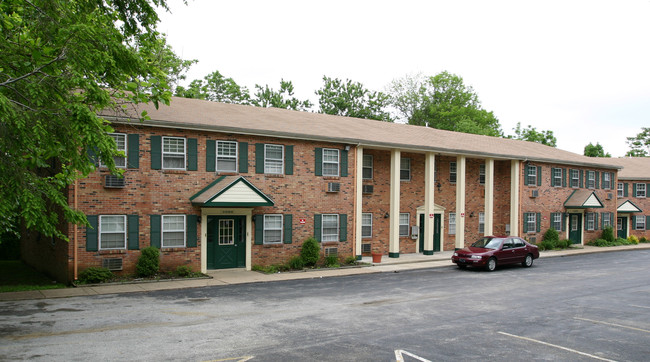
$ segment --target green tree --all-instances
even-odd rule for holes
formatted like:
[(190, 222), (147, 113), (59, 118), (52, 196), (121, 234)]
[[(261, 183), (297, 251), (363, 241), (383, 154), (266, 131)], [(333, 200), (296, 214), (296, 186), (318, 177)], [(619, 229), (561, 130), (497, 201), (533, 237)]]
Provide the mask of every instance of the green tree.
[(57, 228), (60, 211), (68, 222), (86, 224), (85, 215), (69, 206), (66, 192), (68, 185), (94, 171), (94, 166), (87, 153), (90, 148), (113, 173), (120, 173), (114, 166), (113, 156), (118, 154), (113, 140), (107, 133), (112, 132), (109, 122), (97, 115), (100, 111), (120, 112), (131, 103), (152, 102), (156, 106), (169, 103), (174, 82), (182, 77), (181, 73), (193, 63), (179, 59), (167, 45), (163, 36), (155, 30), (159, 19), (154, 7), (167, 8), (166, 0), (116, 0), (108, 1), (86, 0), (2, 0), (0, 6), (0, 127), (0, 233), (17, 231), (20, 224), (48, 236), (66, 237)]
[(627, 143), (630, 149), (626, 154), (626, 156), (633, 157), (646, 157), (650, 156), (650, 128), (642, 127), (642, 131), (633, 137), (627, 137), (626, 143)]
[(203, 80), (194, 80), (190, 83), (188, 88), (180, 87), (176, 87), (176, 95), (187, 98), (203, 99), (216, 102), (240, 104), (250, 104), (250, 95), (248, 89), (239, 85), (231, 78), (224, 77), (218, 70), (205, 76)]
[(466, 86), (461, 77), (445, 71), (433, 76), (424, 78), (420, 75), (394, 80), (389, 86), (390, 102), (410, 124), (460, 132), (497, 136), (502, 135), (499, 122), (493, 113), (483, 109), (477, 95), (471, 86)]
[(590, 142), (589, 144), (585, 146), (584, 151), (584, 155), (590, 157), (611, 157), (611, 154), (605, 152), (602, 146), (598, 142), (595, 146)]
[(552, 131), (548, 130), (537, 131), (537, 129), (529, 125), (524, 129), (521, 128), (521, 123), (518, 121), (517, 126), (513, 130), (515, 134), (513, 135), (507, 136), (507, 138), (522, 140), (539, 143), (553, 147), (557, 147), (557, 140)]
[(308, 100), (300, 100), (294, 97), (294, 87), (291, 81), (284, 81), (282, 78), (280, 84), (280, 88), (277, 92), (267, 85), (263, 87), (259, 85), (255, 86), (257, 90), (251, 103), (256, 106), (261, 107), (270, 107), (305, 111), (312, 107), (312, 103)]
[(387, 111), (389, 96), (381, 92), (371, 91), (367, 89), (360, 83), (349, 80), (343, 81), (337, 78), (333, 79), (325, 76), (323, 78), (324, 85), (314, 93), (319, 96), (319, 113), (385, 121), (392, 122), (391, 114)]

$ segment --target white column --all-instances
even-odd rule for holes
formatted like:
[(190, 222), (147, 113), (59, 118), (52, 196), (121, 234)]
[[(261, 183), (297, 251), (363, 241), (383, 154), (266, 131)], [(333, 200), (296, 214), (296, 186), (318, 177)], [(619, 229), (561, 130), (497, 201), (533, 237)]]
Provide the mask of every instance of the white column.
[[(424, 249), (423, 251), (424, 255), (433, 255), (434, 245), (433, 246), (434, 228), (434, 218), (429, 216), (434, 215), (435, 199), (435, 174), (434, 176), (435, 168), (435, 154), (430, 152), (426, 154), (425, 165), (425, 193), (424, 216)], [(415, 245), (419, 245), (419, 241), (418, 243)]]
[(511, 187), (510, 210), (510, 235), (519, 236), (519, 211), (520, 169), (520, 162), (517, 160), (511, 160)]
[(484, 231), (484, 235), (494, 235), (494, 167), (494, 159), (487, 159), (485, 165), (485, 208)]
[(466, 156), (457, 156), (457, 174), (456, 197), (456, 233), (455, 248), (463, 248), (464, 246), (465, 213), (466, 171)]
[(399, 257), (399, 224), (400, 202), (400, 168), (401, 152), (398, 150), (391, 150), (391, 157), (390, 182), (390, 195), (389, 228), (389, 257)]
[(362, 253), (362, 214), (363, 210), (362, 197), (363, 164), (363, 147), (358, 146), (356, 149), (355, 172), (356, 181), (355, 192), (355, 214), (354, 218), (355, 228), (355, 236), (354, 240), (355, 250), (355, 254), (360, 261)]

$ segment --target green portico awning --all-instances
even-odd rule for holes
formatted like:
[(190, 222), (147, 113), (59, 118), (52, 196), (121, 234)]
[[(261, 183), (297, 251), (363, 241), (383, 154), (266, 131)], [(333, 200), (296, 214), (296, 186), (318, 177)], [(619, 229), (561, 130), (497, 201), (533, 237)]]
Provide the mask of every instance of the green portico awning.
[(262, 192), (243, 176), (221, 176), (197, 193), (190, 197), (190, 201), (194, 204), (203, 207), (244, 207), (267, 206), (274, 206), (273, 200)]

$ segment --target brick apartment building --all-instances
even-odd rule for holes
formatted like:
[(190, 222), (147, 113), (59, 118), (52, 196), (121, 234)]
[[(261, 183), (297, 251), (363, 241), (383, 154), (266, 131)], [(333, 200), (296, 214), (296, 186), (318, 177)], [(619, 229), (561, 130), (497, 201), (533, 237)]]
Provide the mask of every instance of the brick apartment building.
[(617, 191), (618, 204), (617, 209), (617, 221), (616, 228), (618, 237), (626, 238), (630, 235), (650, 239), (650, 157), (628, 157), (626, 158), (617, 158), (610, 160), (615, 164), (623, 167), (619, 172), (618, 176)]
[[(132, 115), (146, 110), (152, 119), (143, 122), (120, 113), (108, 116), (115, 130), (113, 136), (126, 157), (115, 160), (125, 170), (123, 180), (112, 176), (102, 167), (69, 190), (69, 200), (87, 215), (92, 228), (63, 225), (72, 242), (33, 239), (23, 243), (23, 256), (30, 264), (41, 266), (61, 280), (73, 279), (73, 270), (102, 265), (133, 274), (140, 249), (152, 245), (161, 248), (161, 269), (171, 269), (184, 264), (197, 271), (280, 263), (299, 253), (303, 241), (313, 235), (322, 245), (323, 253), (358, 257), (374, 251), (396, 258), (405, 253), (432, 253), (466, 246), (482, 235), (501, 234), (520, 235), (535, 243), (550, 226), (579, 245), (599, 237), (603, 227), (616, 223), (621, 200), (617, 195), (619, 165), (609, 159), (591, 158), (535, 143), (439, 130), (430, 128), (311, 113), (174, 98), (170, 107), (139, 106)], [(648, 206), (634, 198), (634, 204), (647, 210)]]

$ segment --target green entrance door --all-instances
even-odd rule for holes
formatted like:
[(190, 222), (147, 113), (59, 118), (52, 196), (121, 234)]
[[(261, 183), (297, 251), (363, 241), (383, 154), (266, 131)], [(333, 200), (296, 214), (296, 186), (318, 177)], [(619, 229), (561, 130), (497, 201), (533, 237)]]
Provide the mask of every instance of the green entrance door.
[[(441, 214), (434, 214), (434, 234), (433, 238), (434, 252), (441, 250), (440, 240), (441, 241)], [(419, 249), (421, 253), (424, 251), (424, 225), (425, 221), (424, 214), (420, 214), (419, 242)]]
[(245, 267), (246, 250), (245, 235), (245, 216), (208, 216), (207, 235), (207, 269), (219, 269)]
[(573, 244), (581, 244), (582, 228), (582, 214), (569, 214), (569, 238)]
[(620, 238), (627, 238), (627, 227), (628, 223), (627, 221), (627, 217), (617, 217), (617, 237)]

